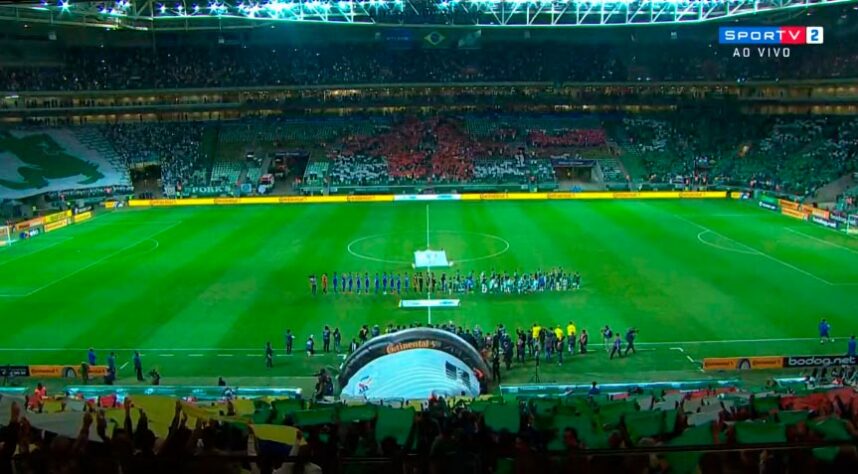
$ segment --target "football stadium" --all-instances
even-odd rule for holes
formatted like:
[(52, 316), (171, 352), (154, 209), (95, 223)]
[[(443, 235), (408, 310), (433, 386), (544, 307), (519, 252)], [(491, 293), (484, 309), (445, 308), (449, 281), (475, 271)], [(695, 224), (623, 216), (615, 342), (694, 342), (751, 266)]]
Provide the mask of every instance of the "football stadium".
[(850, 0), (484, 0), (42, 1), (0, 2), (0, 307), (7, 329), (0, 334), (0, 473), (251, 473), (858, 472), (858, 2)]

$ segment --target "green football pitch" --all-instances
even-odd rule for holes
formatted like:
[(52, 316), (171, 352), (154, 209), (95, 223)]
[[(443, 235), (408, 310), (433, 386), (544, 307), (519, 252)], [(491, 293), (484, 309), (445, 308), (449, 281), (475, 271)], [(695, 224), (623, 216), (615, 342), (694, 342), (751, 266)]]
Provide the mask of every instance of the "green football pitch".
[[(130, 209), (104, 213), (87, 222), (0, 250), (0, 311), (6, 322), (0, 337), (0, 364), (79, 364), (89, 346), (96, 348), (101, 364), (109, 350), (117, 350), (121, 381), (131, 381), (131, 350), (140, 349), (146, 369), (157, 366), (169, 382), (213, 381), (215, 376), (244, 377), (256, 384), (274, 383), (285, 377), (307, 377), (323, 366), (335, 367), (341, 359), (332, 354), (309, 358), (300, 351), (309, 333), (319, 341), (323, 324), (341, 328), (348, 342), (363, 324), (428, 322), (426, 309), (400, 309), (397, 295), (310, 295), (307, 275), (336, 272), (409, 272), (414, 251), (427, 246), (445, 250), (456, 271), (532, 271), (557, 267), (582, 273), (582, 290), (516, 295), (462, 294), (460, 308), (432, 310), (433, 322), (490, 328), (501, 322), (511, 328), (563, 324), (573, 320), (591, 333), (591, 354), (566, 359), (563, 366), (543, 364), (542, 381), (643, 380), (704, 377), (699, 368), (702, 357), (722, 356), (845, 353), (847, 336), (858, 329), (858, 239), (756, 208), (752, 203), (725, 201), (614, 201), (344, 204)], [(608, 360), (597, 333), (606, 324), (621, 330), (639, 327), (639, 353), (619, 360)], [(831, 322), (836, 343), (820, 345), (816, 325), (822, 316)], [(506, 372), (504, 381), (527, 382), (533, 370), (531, 365)], [(278, 351), (273, 370), (264, 368), (263, 347), (269, 340)], [(286, 357), (282, 349), (286, 328), (296, 333), (295, 354)]]

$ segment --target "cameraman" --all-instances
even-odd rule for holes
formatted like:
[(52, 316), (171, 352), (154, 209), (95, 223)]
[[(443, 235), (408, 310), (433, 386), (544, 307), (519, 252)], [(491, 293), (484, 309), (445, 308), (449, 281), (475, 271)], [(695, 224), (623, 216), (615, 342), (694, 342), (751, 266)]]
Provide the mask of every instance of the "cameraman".
[(635, 327), (630, 327), (626, 333), (625, 337), (627, 345), (625, 352), (626, 357), (630, 350), (636, 354), (636, 350), (634, 344), (635, 339), (637, 335), (638, 331)]
[(151, 377), (152, 381), (152, 385), (156, 385), (154, 386), (160, 385), (160, 382), (161, 376), (156, 367), (149, 372), (149, 376)]

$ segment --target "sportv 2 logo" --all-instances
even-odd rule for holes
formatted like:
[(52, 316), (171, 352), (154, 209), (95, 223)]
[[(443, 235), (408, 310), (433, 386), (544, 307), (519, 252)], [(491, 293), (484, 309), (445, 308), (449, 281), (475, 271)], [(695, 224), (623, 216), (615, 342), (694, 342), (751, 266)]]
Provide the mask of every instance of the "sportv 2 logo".
[(757, 45), (756, 49), (747, 46), (734, 48), (732, 57), (748, 58), (754, 56), (761, 58), (790, 58), (790, 45), (824, 44), (824, 27), (787, 26), (777, 27), (719, 27), (719, 44), (734, 45)]
[(815, 44), (824, 44), (824, 27), (783, 26), (778, 27), (719, 27), (719, 44), (750, 45), (792, 45)]

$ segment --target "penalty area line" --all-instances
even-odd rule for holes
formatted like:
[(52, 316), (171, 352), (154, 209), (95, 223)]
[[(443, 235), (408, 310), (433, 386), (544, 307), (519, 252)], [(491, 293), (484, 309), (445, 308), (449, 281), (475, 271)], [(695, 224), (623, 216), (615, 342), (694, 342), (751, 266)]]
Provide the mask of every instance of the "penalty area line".
[(858, 255), (858, 251), (854, 249), (823, 239), (813, 236), (790, 227), (786, 227), (786, 230), (793, 233), (818, 242), (823, 244), (849, 252)]
[[(704, 231), (707, 231), (712, 234), (733, 242), (753, 252), (756, 252), (756, 255), (766, 258), (774, 262), (782, 265), (797, 272), (814, 279), (828, 286), (837, 286), (837, 284), (828, 281), (814, 274), (789, 263), (779, 259), (769, 254), (711, 229), (698, 223), (674, 213), (668, 213), (676, 218), (694, 226)], [(700, 240), (702, 233), (697, 235)]]
[(686, 359), (695, 366), (696, 369), (701, 372), (705, 372), (704, 371), (701, 364), (690, 355), (685, 353), (685, 350), (681, 347), (670, 347), (668, 350), (677, 351), (681, 354), (684, 354)]
[(55, 284), (63, 281), (101, 263), (134, 247), (148, 241), (155, 241), (154, 237), (163, 233), (179, 225), (178, 223), (164, 228), (148, 236), (110, 253), (75, 270), (51, 281), (23, 295), (22, 297), (28, 297), (41, 291)]

